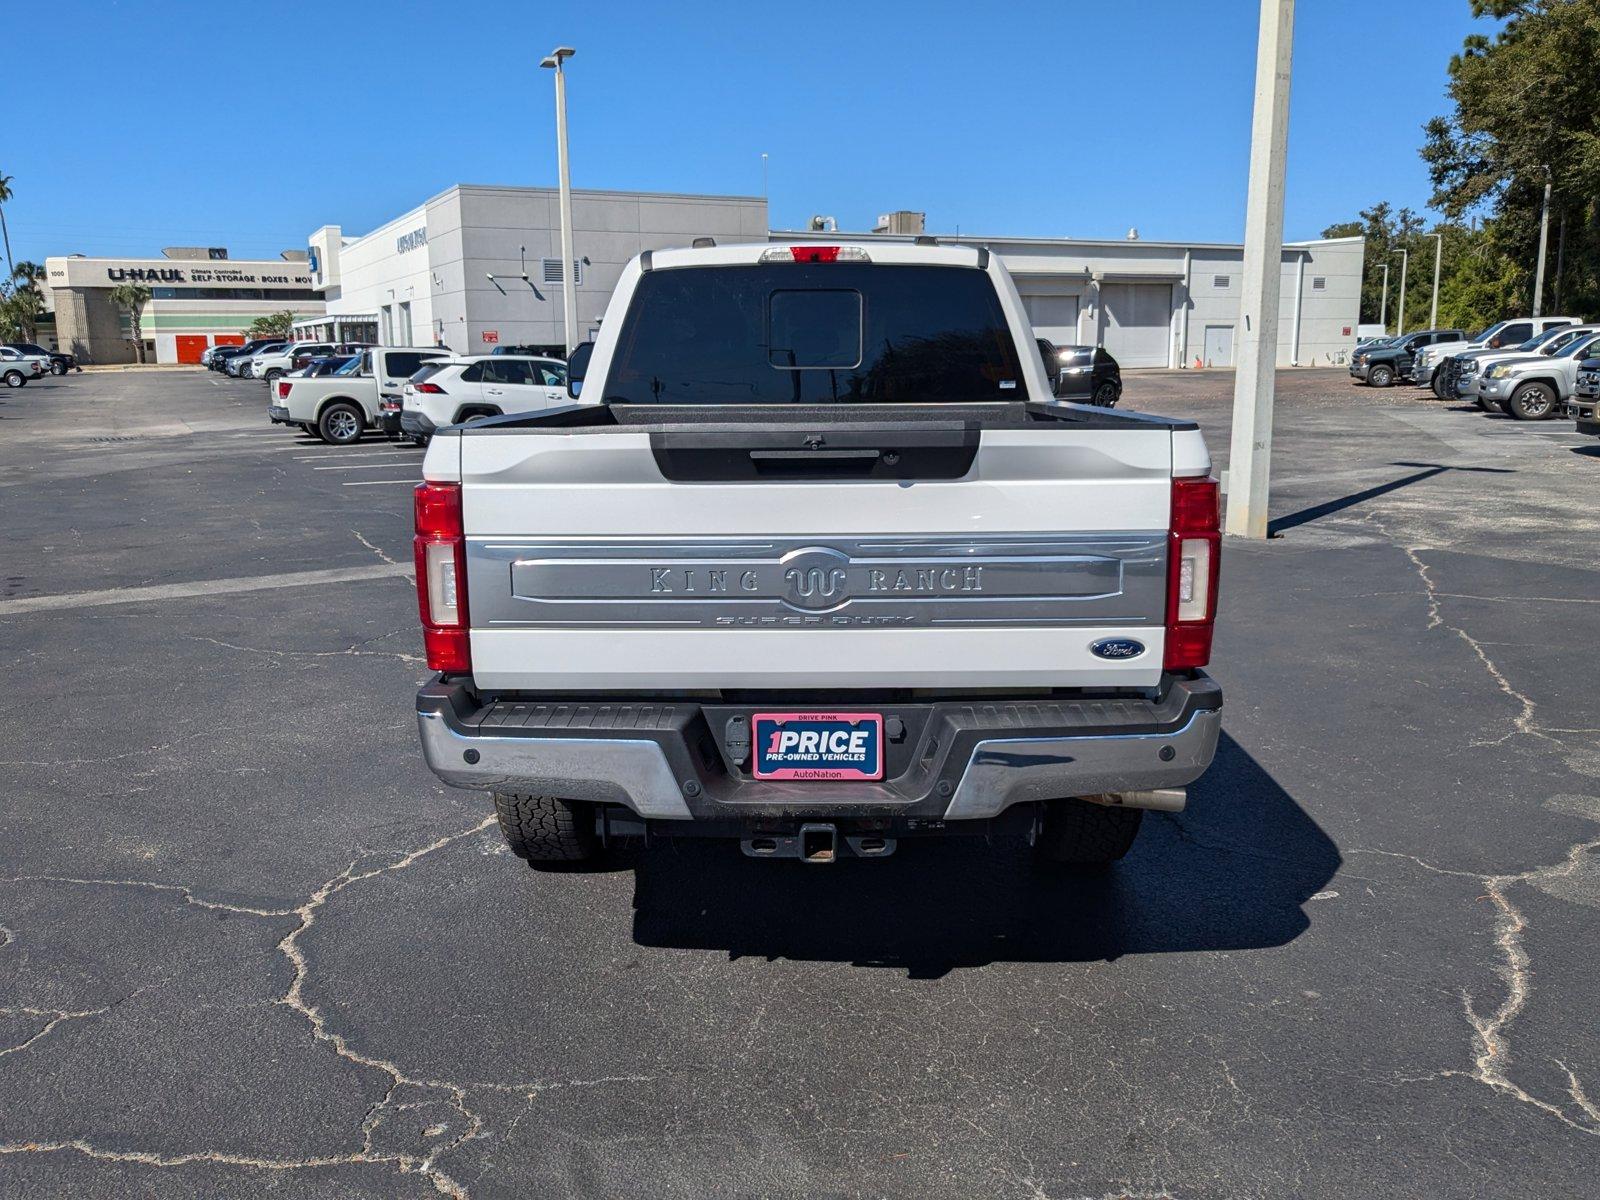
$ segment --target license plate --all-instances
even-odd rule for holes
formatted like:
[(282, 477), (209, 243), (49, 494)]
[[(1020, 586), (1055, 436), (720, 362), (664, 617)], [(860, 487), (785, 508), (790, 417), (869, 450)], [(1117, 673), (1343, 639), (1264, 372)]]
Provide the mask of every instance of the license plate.
[(883, 722), (881, 714), (838, 712), (755, 713), (752, 721), (754, 742), (753, 775), (758, 780), (881, 780), (883, 773)]

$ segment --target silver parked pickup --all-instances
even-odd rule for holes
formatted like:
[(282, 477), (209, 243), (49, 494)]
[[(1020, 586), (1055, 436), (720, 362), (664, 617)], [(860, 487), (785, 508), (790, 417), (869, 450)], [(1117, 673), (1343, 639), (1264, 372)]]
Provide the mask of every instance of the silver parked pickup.
[(439, 429), (430, 444), (415, 502), (417, 579), (428, 663), (437, 673), (416, 698), (423, 756), (444, 782), (491, 791), (510, 848), (533, 864), (588, 860), (620, 837), (725, 836), (751, 855), (819, 862), (891, 854), (902, 837), (1014, 831), (1050, 862), (1103, 867), (1129, 850), (1145, 810), (1177, 810), (1216, 752), (1222, 691), (1207, 675), (1220, 560), (1217, 489), (1202, 436), (1192, 423), (1061, 402), (1053, 396), (1018, 293), (998, 259), (972, 246), (803, 244), (653, 251), (624, 270), (596, 342), (573, 351), (567, 389), (587, 403)]

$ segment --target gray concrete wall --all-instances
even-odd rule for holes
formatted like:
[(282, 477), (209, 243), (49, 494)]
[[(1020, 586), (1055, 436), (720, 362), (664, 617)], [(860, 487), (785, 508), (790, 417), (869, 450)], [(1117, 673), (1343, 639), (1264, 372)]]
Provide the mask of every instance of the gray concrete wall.
[(109, 289), (70, 287), (53, 289), (56, 314), (56, 337), (58, 349), (74, 354), (81, 363), (113, 364), (137, 362), (134, 344), (124, 335), (122, 311), (111, 302)]

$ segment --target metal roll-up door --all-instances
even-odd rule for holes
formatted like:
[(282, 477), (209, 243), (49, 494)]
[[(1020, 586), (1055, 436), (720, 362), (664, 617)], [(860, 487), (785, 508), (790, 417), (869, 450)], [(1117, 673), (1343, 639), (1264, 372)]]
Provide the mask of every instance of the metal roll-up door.
[(1057, 345), (1069, 345), (1078, 343), (1078, 331), (1079, 299), (1077, 295), (1023, 295), (1023, 301), (1036, 337), (1048, 339)]
[(1173, 289), (1171, 283), (1106, 282), (1101, 285), (1100, 294), (1104, 313), (1103, 344), (1123, 367), (1166, 367), (1169, 363), (1169, 350)]

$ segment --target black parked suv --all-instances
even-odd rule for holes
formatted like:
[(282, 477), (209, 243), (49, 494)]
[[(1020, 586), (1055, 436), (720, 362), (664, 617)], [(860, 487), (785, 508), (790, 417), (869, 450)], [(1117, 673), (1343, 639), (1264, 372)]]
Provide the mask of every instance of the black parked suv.
[(1036, 339), (1056, 396), (1061, 399), (1108, 408), (1114, 407), (1120, 398), (1122, 387), (1120, 367), (1114, 357), (1101, 347), (1077, 345), (1057, 346), (1045, 339)]
[(1359, 350), (1353, 355), (1349, 368), (1350, 375), (1374, 387), (1390, 387), (1398, 377), (1410, 375), (1414, 353), (1427, 346), (1440, 342), (1460, 342), (1466, 339), (1465, 331), (1458, 329), (1434, 329), (1415, 332), (1395, 339), (1387, 345), (1369, 350)]

